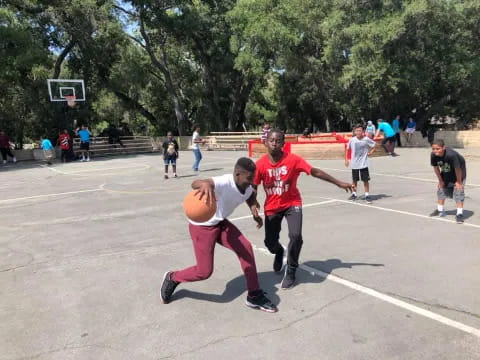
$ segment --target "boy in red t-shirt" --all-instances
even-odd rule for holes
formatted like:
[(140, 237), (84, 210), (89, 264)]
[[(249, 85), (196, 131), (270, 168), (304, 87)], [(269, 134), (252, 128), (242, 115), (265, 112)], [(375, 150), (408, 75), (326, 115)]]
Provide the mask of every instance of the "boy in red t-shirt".
[(61, 150), (61, 161), (65, 163), (67, 159), (68, 154), (70, 147), (70, 142), (71, 138), (66, 129), (62, 131), (64, 132), (59, 134), (59, 137), (57, 141), (57, 145), (59, 145)]
[(267, 154), (263, 155), (256, 163), (257, 169), (253, 183), (256, 187), (262, 183), (266, 194), (266, 198), (264, 206), (265, 218), (265, 244), (269, 251), (275, 255), (273, 266), (275, 272), (280, 272), (283, 264), (284, 249), (279, 242), (282, 218), (286, 218), (289, 231), (289, 239), (287, 258), (287, 265), (281, 287), (287, 289), (293, 287), (300, 253), (303, 242), (302, 237), (302, 200), (297, 186), (297, 179), (302, 172), (322, 180), (330, 182), (347, 191), (352, 191), (353, 185), (336, 179), (323, 171), (310, 165), (302, 158), (294, 154), (284, 153), (282, 149), (284, 142), (284, 132), (275, 129), (270, 131), (266, 140)]

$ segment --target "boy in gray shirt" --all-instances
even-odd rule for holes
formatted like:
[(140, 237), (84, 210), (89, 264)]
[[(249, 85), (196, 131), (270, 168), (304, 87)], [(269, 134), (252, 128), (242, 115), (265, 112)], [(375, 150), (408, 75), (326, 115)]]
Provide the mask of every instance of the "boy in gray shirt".
[[(363, 126), (357, 125), (354, 129), (355, 136), (350, 139), (347, 145), (347, 150), (345, 153), (345, 166), (350, 166), (352, 170), (352, 178), (355, 189), (349, 199), (350, 200), (357, 200), (356, 187), (359, 180), (363, 181), (365, 192), (365, 200), (367, 203), (371, 203), (371, 199), (369, 195), (369, 181), (370, 179), (368, 165), (368, 156), (372, 154), (375, 150), (376, 142), (364, 135), (364, 131)], [(348, 159), (348, 150), (351, 150), (351, 160)]]

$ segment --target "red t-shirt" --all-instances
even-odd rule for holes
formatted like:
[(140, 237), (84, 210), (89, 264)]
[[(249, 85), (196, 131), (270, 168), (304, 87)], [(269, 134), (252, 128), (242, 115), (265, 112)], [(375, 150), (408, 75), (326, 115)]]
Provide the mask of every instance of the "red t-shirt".
[(281, 159), (276, 164), (272, 164), (267, 155), (263, 155), (256, 163), (256, 171), (253, 183), (259, 186), (262, 182), (266, 194), (266, 198), (264, 206), (265, 214), (269, 215), (293, 206), (301, 206), (302, 202), (300, 194), (297, 188), (297, 179), (302, 172), (310, 175), (312, 167), (302, 158), (294, 154), (288, 153), (284, 153)]
[(60, 134), (59, 136), (58, 143), (60, 144), (60, 148), (64, 150), (68, 150), (69, 148), (69, 144), (70, 136), (67, 134)]

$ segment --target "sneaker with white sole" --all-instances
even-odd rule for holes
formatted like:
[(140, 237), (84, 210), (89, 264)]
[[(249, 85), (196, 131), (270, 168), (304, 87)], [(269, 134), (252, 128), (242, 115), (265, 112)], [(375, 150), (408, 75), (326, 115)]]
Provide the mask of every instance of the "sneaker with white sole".
[(261, 310), (267, 312), (273, 313), (278, 311), (278, 309), (275, 304), (274, 304), (266, 297), (264, 292), (261, 290), (257, 290), (254, 294), (250, 295), (247, 295), (246, 304), (248, 307)]
[(168, 304), (171, 300), (171, 298), (176, 288), (179, 284), (179, 282), (174, 281), (172, 278), (172, 272), (169, 271), (164, 274), (163, 282), (161, 288), (160, 295), (162, 300), (164, 304)]

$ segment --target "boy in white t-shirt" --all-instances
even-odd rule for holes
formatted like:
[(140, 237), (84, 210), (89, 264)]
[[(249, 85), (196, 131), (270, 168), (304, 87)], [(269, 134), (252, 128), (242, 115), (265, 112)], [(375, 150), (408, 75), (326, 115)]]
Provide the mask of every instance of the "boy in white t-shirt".
[[(349, 199), (350, 200), (356, 200), (357, 198), (356, 190), (358, 181), (363, 181), (365, 193), (365, 200), (367, 203), (371, 203), (371, 199), (369, 193), (369, 181), (370, 179), (368, 165), (368, 156), (374, 152), (376, 143), (371, 139), (363, 134), (363, 126), (357, 125), (354, 130), (355, 136), (350, 139), (347, 145), (347, 150), (345, 153), (345, 166), (350, 166), (352, 170), (352, 178), (355, 189)], [(348, 159), (348, 150), (351, 150), (351, 160)]]
[(258, 278), (252, 245), (237, 228), (227, 218), (241, 203), (246, 202), (251, 211), (258, 228), (263, 227), (263, 221), (256, 211), (259, 207), (251, 185), (254, 177), (255, 169), (255, 164), (250, 158), (240, 158), (236, 163), (233, 174), (228, 174), (203, 180), (197, 180), (192, 183), (192, 188), (197, 190), (201, 194), (200, 199), (204, 198), (206, 202), (216, 201), (217, 210), (214, 216), (205, 223), (196, 223), (189, 220), (189, 228), (197, 264), (179, 271), (169, 271), (165, 273), (161, 289), (161, 298), (164, 303), (169, 303), (174, 292), (179, 283), (204, 280), (210, 277), (213, 271), (214, 255), (214, 248), (217, 243), (235, 252), (238, 257), (245, 276), (248, 292), (246, 302), (247, 306), (269, 312), (276, 312), (277, 308), (265, 295), (259, 286)]

